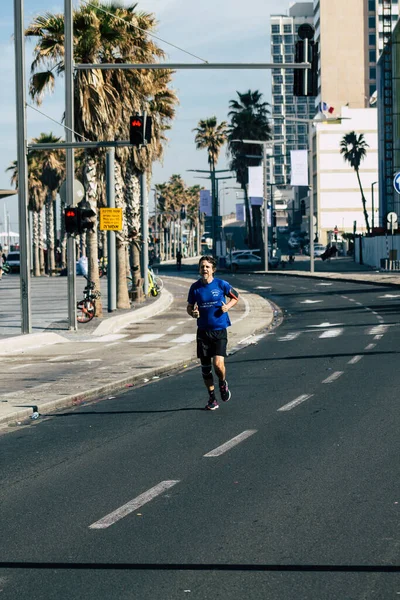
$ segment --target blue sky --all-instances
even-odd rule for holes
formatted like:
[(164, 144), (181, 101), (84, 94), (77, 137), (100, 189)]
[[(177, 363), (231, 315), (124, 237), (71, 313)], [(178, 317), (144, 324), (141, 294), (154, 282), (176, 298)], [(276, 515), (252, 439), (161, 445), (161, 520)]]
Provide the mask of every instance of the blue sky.
[[(166, 40), (210, 62), (270, 62), (270, 39), (269, 34), (271, 14), (286, 14), (289, 4), (288, 0), (228, 0), (139, 0), (136, 9), (154, 13), (158, 21), (157, 35)], [(270, 72), (261, 70), (197, 71), (185, 70), (175, 73), (173, 84), (180, 101), (165, 151), (163, 163), (154, 165), (153, 183), (162, 183), (175, 173), (179, 173), (189, 185), (198, 184), (208, 185), (208, 181), (195, 178), (196, 173), (188, 173), (188, 169), (208, 169), (206, 150), (200, 151), (195, 150), (193, 130), (200, 119), (216, 115), (219, 121), (227, 119), (229, 100), (236, 97), (236, 91), (244, 92), (250, 89), (257, 89), (263, 93), (265, 101), (270, 101)], [(10, 188), (10, 174), (4, 171), (16, 157), (15, 97), (13, 25), (13, 0), (2, 0), (0, 11), (0, 71), (3, 75), (0, 90), (0, 188)], [(63, 128), (30, 108), (26, 111), (28, 139), (50, 131), (59, 136), (64, 136)], [(62, 79), (57, 81), (55, 93), (44, 100), (40, 110), (54, 120), (60, 121), (64, 110), (64, 83)], [(51, 2), (47, 0), (24, 0), (25, 26), (38, 14), (63, 12), (63, 2)], [(18, 229), (17, 196), (0, 201), (0, 230), (4, 219), (4, 204), (10, 214), (11, 228)], [(162, 42), (157, 41), (166, 53), (168, 62), (199, 62), (194, 58)], [(227, 189), (223, 206), (225, 213), (233, 210), (237, 199), (234, 191)], [(28, 78), (33, 43), (29, 40), (26, 45), (26, 65)], [(227, 168), (224, 148), (217, 169)], [(235, 180), (226, 180), (226, 187), (236, 186)]]

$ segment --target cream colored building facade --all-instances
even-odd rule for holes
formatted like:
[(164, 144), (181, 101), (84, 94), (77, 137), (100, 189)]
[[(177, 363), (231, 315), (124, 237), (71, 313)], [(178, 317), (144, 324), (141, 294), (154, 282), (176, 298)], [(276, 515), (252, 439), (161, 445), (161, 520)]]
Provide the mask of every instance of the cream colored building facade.
[[(340, 109), (342, 119), (329, 122), (317, 123), (315, 127), (314, 148), (314, 191), (316, 204), (316, 229), (320, 243), (328, 243), (328, 232), (337, 227), (340, 232), (352, 232), (355, 221), (358, 234), (367, 231), (362, 208), (361, 195), (356, 174), (353, 168), (346, 164), (340, 152), (340, 144), (345, 134), (351, 131), (355, 131), (357, 135), (363, 134), (368, 145), (367, 155), (360, 167), (360, 177), (367, 204), (370, 226), (372, 221), (372, 183), (377, 181), (378, 161), (377, 111), (372, 108), (353, 109), (345, 106)], [(377, 226), (379, 217), (376, 186), (375, 186), (374, 219)]]

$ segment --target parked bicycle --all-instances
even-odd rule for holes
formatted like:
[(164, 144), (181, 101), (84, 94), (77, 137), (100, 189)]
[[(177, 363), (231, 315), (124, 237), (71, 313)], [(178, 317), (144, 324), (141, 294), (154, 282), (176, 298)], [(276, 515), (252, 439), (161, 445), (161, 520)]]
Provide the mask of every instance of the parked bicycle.
[[(149, 267), (148, 270), (148, 295), (155, 297), (162, 291), (163, 287), (163, 280), (159, 276), (155, 275), (153, 269)], [(127, 276), (128, 291), (132, 291), (133, 281), (131, 276)]]
[(95, 283), (89, 280), (88, 277), (84, 276), (87, 281), (87, 284), (83, 290), (84, 298), (77, 303), (77, 321), (80, 323), (86, 323), (93, 319), (95, 315), (96, 311), (96, 299), (100, 297), (101, 295), (100, 291), (95, 291)]
[(102, 258), (99, 262), (99, 277), (101, 278), (108, 275), (108, 263), (106, 259)]

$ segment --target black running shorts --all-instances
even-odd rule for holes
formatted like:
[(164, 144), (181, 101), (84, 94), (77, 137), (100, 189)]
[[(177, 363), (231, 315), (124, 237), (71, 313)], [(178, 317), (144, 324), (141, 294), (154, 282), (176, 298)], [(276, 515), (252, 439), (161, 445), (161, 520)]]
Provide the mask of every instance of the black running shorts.
[(227, 357), (227, 329), (215, 330), (211, 330), (197, 329), (197, 358), (210, 358), (216, 356), (220, 356)]

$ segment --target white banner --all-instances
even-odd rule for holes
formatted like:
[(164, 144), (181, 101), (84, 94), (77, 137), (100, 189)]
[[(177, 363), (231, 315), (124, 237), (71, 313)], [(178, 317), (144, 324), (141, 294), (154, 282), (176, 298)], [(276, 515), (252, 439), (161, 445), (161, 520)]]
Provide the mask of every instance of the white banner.
[(263, 166), (258, 167), (248, 167), (248, 175), (249, 179), (248, 190), (248, 197), (263, 197)]
[(291, 160), (291, 186), (308, 186), (308, 150), (290, 150)]
[(244, 204), (236, 204), (236, 220), (239, 221), (245, 221), (245, 215)]
[(205, 213), (206, 216), (212, 216), (212, 207), (211, 194), (210, 190), (200, 190), (200, 211), (201, 213)]

